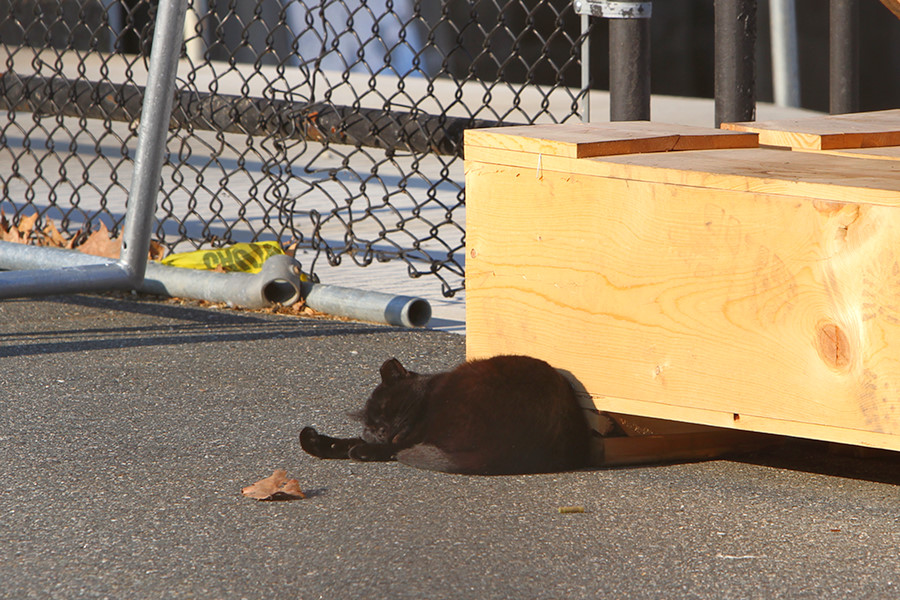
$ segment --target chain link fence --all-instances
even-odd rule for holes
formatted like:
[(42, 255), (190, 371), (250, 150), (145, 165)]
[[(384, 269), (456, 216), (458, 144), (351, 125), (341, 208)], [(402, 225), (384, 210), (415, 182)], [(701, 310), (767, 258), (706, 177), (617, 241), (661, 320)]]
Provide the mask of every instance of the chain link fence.
[[(320, 264), (404, 260), (410, 276), (437, 276), (447, 297), (463, 289), (465, 198), (461, 156), (462, 130), (473, 126), (563, 121), (577, 117), (581, 101), (579, 20), (569, 0), (491, 0), (426, 2), (419, 0), (191, 0), (154, 235), (169, 251), (270, 239), (297, 246), (312, 257), (303, 267), (313, 273)], [(8, 219), (38, 213), (41, 221), (51, 220), (67, 235), (85, 234), (103, 222), (114, 234), (121, 228), (132, 167), (156, 3), (145, 0), (0, 0), (0, 205)]]

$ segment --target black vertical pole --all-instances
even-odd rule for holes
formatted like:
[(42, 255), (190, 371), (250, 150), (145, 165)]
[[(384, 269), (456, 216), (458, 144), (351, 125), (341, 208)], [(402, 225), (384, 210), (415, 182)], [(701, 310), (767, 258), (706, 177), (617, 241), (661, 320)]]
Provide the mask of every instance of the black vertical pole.
[(755, 68), (755, 47), (757, 32), (757, 0), (715, 0), (715, 126), (719, 127), (722, 122), (755, 121), (756, 95)]
[(610, 18), (609, 23), (610, 65), (610, 121), (650, 120), (650, 18)]
[(830, 114), (859, 112), (859, 70), (858, 47), (859, 23), (858, 4), (857, 0), (830, 0), (829, 83)]

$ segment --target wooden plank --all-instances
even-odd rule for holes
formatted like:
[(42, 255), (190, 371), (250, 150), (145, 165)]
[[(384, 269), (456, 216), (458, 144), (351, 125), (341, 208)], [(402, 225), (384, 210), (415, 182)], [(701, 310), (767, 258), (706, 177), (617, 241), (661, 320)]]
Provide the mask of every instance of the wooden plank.
[(818, 199), (827, 201), (868, 203), (900, 207), (900, 179), (896, 174), (896, 166), (887, 161), (855, 160), (826, 154), (769, 149), (730, 149), (679, 154), (677, 163), (673, 161), (671, 155), (658, 153), (586, 159), (582, 160), (550, 155), (540, 155), (474, 146), (466, 149), (467, 165), (500, 165), (521, 168), (521, 176), (539, 180), (545, 173), (565, 173), (574, 172), (595, 176), (733, 191), (743, 191)]
[(578, 123), (550, 124), (466, 130), (465, 137), (467, 147), (499, 148), (535, 154), (543, 154), (579, 158), (655, 152), (726, 148), (748, 148), (758, 146), (756, 134), (642, 121), (609, 123)]
[(610, 417), (627, 436), (665, 435), (674, 434), (699, 433), (718, 430), (718, 428), (695, 424), (641, 416), (603, 412)]
[[(841, 203), (760, 193), (736, 181), (737, 190), (704, 187), (546, 170), (537, 179), (533, 169), (467, 162), (467, 351), (470, 357), (519, 352), (542, 358), (572, 374), (601, 410), (900, 450), (900, 254), (894, 241), (900, 237), (900, 209), (856, 202), (844, 195)], [(685, 161), (680, 160), (666, 172), (679, 172)]]
[(665, 420), (681, 419), (686, 422), (707, 425), (711, 427), (735, 429), (744, 431), (761, 432), (782, 436), (829, 441), (856, 446), (900, 451), (900, 437), (894, 434), (885, 434), (837, 426), (829, 426), (795, 420), (783, 420), (762, 416), (707, 410), (702, 408), (678, 406), (663, 403), (613, 397), (600, 394), (592, 394), (581, 400), (586, 404), (593, 404), (598, 410), (609, 411), (623, 411)]
[(846, 148), (864, 148), (900, 145), (900, 109), (826, 116), (814, 118), (753, 122), (723, 123), (721, 128), (736, 131), (754, 132), (759, 134), (759, 143), (763, 145), (810, 150), (824, 150)]
[(884, 146), (886, 147), (866, 148), (836, 149), (830, 150), (815, 151), (813, 152), (831, 154), (837, 156), (843, 156), (853, 158), (857, 158), (883, 160), (900, 161), (900, 146)]
[(900, 20), (900, 0), (881, 0), (882, 4), (886, 7)]
[(757, 451), (783, 442), (782, 438), (761, 434), (726, 430), (711, 430), (706, 432), (653, 435), (630, 437), (615, 437), (603, 438), (597, 441), (598, 447), (593, 455), (595, 465), (604, 467), (679, 461), (707, 460), (737, 453)]

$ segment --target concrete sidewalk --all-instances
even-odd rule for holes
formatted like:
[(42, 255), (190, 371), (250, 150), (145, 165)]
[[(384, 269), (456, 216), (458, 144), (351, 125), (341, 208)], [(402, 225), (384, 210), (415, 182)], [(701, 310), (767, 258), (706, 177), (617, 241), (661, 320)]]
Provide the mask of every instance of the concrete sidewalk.
[[(308, 423), (335, 435), (356, 430), (346, 412), (358, 408), (376, 380), (379, 363), (393, 355), (420, 372), (446, 369), (463, 359), (465, 336), (430, 332), (90, 296), (0, 302), (0, 379), (5, 394), (0, 409), (0, 592), (2, 598), (572, 598), (892, 598), (900, 585), (900, 461), (831, 457), (815, 444), (732, 460), (517, 477), (465, 477), (419, 471), (397, 464), (360, 464), (315, 459), (301, 453), (296, 435)], [(298, 478), (307, 500), (261, 503), (241, 496), (240, 489), (278, 468)], [(584, 514), (560, 514), (558, 508), (584, 505)]]

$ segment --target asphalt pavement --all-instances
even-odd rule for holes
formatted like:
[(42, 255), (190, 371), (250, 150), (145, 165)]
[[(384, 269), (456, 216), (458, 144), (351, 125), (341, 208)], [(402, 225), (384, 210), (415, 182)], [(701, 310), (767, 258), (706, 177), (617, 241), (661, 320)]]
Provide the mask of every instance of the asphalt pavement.
[[(865, 460), (828, 453), (822, 444), (799, 444), (726, 460), (510, 477), (457, 476), (420, 471), (395, 463), (369, 464), (319, 460), (302, 453), (296, 436), (305, 424), (336, 436), (356, 431), (348, 412), (358, 408), (376, 382), (379, 364), (393, 355), (418, 372), (448, 369), (464, 359), (464, 335), (229, 310), (119, 297), (81, 296), (0, 301), (0, 598), (237, 598), (481, 598), (897, 598), (900, 591), (900, 463), (894, 455)], [(287, 502), (261, 502), (241, 496), (241, 488), (281, 468), (297, 479), (308, 498)], [(560, 514), (563, 506), (584, 506), (584, 513)]]

